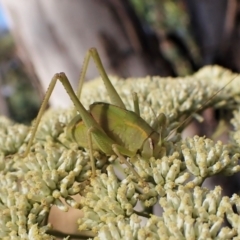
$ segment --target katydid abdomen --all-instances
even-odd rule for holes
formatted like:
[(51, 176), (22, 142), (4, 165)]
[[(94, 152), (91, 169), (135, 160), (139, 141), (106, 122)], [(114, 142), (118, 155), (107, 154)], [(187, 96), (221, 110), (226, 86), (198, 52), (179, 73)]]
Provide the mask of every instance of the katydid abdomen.
[(136, 153), (142, 147), (144, 140), (148, 138), (150, 134), (154, 131), (147, 123), (134, 112), (121, 108), (117, 106), (106, 103), (100, 103), (96, 102), (90, 106), (90, 112), (93, 117), (96, 121), (107, 134), (113, 140), (118, 144)]
[[(159, 138), (159, 134), (151, 128), (149, 124), (144, 121), (141, 117), (134, 112), (120, 108), (120, 107), (106, 103), (95, 103), (90, 106), (90, 112), (92, 116), (99, 125), (110, 139), (112, 140), (111, 144), (116, 144), (120, 146), (124, 149), (124, 152), (120, 152), (120, 153), (129, 157), (135, 156), (138, 153), (145, 157), (149, 157), (154, 156), (154, 147), (158, 142)], [(87, 128), (84, 124), (79, 114), (70, 124), (68, 130), (75, 141), (82, 147), (88, 147), (87, 136)], [(93, 140), (93, 150), (100, 150), (98, 144)], [(112, 151), (111, 154), (115, 154)]]

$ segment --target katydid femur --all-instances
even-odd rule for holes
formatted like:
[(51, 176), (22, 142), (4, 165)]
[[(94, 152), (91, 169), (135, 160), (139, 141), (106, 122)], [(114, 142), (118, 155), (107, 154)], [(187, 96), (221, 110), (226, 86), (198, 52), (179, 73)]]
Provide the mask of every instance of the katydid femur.
[[(79, 82), (77, 93), (75, 93), (67, 77), (64, 73), (59, 73), (54, 75), (51, 81), (48, 89), (46, 93), (41, 107), (32, 129), (31, 136), (26, 150), (25, 155), (29, 153), (40, 121), (56, 83), (58, 80), (62, 83), (75, 106), (75, 107), (79, 114), (70, 122), (68, 129), (73, 139), (77, 142), (79, 146), (84, 147), (89, 149), (92, 168), (92, 175), (95, 175), (95, 164), (93, 154), (94, 150), (100, 151), (107, 155), (117, 155), (121, 162), (127, 165), (139, 180), (140, 177), (131, 164), (126, 160), (125, 156), (130, 158), (135, 156), (138, 154), (147, 159), (151, 157), (157, 157), (161, 148), (161, 135), (155, 130), (139, 116), (139, 109), (136, 94), (134, 98), (135, 112), (127, 110), (122, 100), (116, 91), (108, 77), (103, 66), (97, 51), (95, 48), (90, 48), (85, 57)], [(91, 105), (89, 111), (86, 110), (79, 99), (90, 57), (92, 57), (108, 92), (112, 104), (104, 103), (95, 103)], [(164, 115), (160, 115), (159, 119), (164, 119)]]

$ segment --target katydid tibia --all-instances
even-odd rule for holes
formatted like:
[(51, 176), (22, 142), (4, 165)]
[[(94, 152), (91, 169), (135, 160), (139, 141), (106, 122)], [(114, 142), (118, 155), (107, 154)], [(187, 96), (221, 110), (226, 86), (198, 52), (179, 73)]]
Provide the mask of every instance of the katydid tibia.
[[(107, 155), (117, 155), (121, 162), (122, 162), (128, 166), (138, 179), (140, 179), (140, 177), (131, 164), (126, 160), (125, 156), (129, 157), (133, 157), (140, 153), (144, 158), (157, 157), (161, 148), (161, 135), (139, 116), (139, 109), (137, 97), (135, 93), (134, 98), (135, 112), (127, 110), (123, 102), (113, 86), (106, 73), (96, 49), (92, 47), (87, 53), (84, 62), (79, 82), (77, 93), (75, 93), (67, 77), (64, 73), (55, 74), (52, 79), (35, 122), (29, 142), (25, 154), (26, 156), (29, 152), (32, 144), (39, 124), (44, 111), (57, 81), (62, 83), (75, 106), (75, 107), (79, 114), (71, 121), (68, 127), (68, 130), (72, 137), (81, 147), (85, 147), (89, 149), (92, 168), (92, 175), (95, 176), (95, 166), (93, 152), (95, 150), (101, 151)], [(95, 103), (91, 105), (89, 111), (86, 110), (79, 99), (90, 57), (92, 57), (101, 76), (110, 98), (112, 104), (102, 103)], [(162, 113), (160, 116), (164, 123), (165, 117)]]

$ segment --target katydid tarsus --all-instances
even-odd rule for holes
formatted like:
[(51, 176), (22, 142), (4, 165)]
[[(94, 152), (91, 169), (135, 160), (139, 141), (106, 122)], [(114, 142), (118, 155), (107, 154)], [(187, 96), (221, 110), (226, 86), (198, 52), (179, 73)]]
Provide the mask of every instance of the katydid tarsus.
[[(160, 114), (156, 119), (152, 126), (140, 117), (137, 95), (134, 95), (134, 111), (127, 110), (119, 95), (113, 86), (106, 73), (96, 49), (91, 47), (86, 54), (81, 73), (77, 93), (75, 93), (67, 77), (64, 73), (58, 73), (53, 76), (34, 124), (25, 154), (26, 155), (29, 153), (40, 121), (56, 83), (58, 80), (62, 83), (75, 106), (79, 114), (71, 121), (68, 127), (69, 132), (80, 147), (88, 148), (90, 156), (92, 168), (92, 175), (95, 176), (95, 171), (94, 150), (100, 151), (107, 155), (117, 155), (121, 162), (128, 166), (136, 177), (141, 180), (139, 175), (125, 157), (133, 158), (138, 154), (147, 159), (151, 157), (157, 158), (162, 148), (162, 135), (156, 129), (159, 124), (164, 125), (166, 118), (164, 114)], [(84, 107), (80, 101), (81, 92), (89, 61), (92, 57), (108, 92), (112, 104), (100, 102), (92, 103), (88, 112)]]

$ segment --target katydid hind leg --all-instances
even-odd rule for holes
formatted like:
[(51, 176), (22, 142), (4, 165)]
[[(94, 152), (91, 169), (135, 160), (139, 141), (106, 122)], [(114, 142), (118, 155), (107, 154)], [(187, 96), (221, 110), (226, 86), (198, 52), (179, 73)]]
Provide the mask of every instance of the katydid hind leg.
[(96, 49), (97, 48), (92, 48), (90, 49), (89, 49), (84, 59), (84, 64), (83, 62), (82, 70), (80, 75), (79, 84), (77, 92), (77, 96), (79, 100), (80, 98), (80, 97), (83, 85), (87, 70), (90, 58), (92, 57), (99, 73), (103, 81), (106, 88), (111, 101), (111, 103), (124, 109), (126, 108), (122, 100), (108, 77), (106, 72), (103, 66), (102, 62)]

